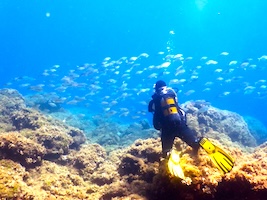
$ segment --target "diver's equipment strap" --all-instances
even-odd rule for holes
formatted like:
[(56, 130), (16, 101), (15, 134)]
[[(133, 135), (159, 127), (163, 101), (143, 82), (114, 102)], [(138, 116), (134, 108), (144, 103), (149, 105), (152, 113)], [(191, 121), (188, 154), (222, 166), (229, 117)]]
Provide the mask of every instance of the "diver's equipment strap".
[(177, 114), (178, 112), (178, 111), (176, 107), (169, 107), (171, 108), (164, 109), (163, 113), (165, 117), (166, 116), (173, 114)]

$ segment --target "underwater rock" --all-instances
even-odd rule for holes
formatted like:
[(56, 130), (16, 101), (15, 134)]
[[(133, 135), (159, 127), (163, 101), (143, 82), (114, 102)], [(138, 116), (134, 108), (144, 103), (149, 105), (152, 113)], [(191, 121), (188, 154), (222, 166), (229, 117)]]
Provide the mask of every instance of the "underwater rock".
[(81, 144), (85, 143), (86, 139), (85, 134), (83, 133), (84, 132), (76, 128), (69, 127), (67, 133), (67, 134), (71, 136), (73, 141), (72, 142), (69, 147), (73, 149), (77, 149), (79, 148)]
[(134, 124), (130, 124), (121, 134), (122, 137), (128, 135), (136, 135), (136, 133), (140, 133), (143, 129), (143, 128), (142, 124), (138, 123), (132, 123)]
[(117, 145), (117, 147), (120, 143), (120, 139), (119, 135), (115, 134), (117, 133), (108, 132), (107, 133), (100, 135), (99, 136), (97, 140), (95, 141), (101, 145), (106, 146), (108, 146), (113, 145), (113, 146)]
[(231, 173), (227, 174), (224, 178), (224, 181), (219, 184), (217, 188), (217, 192), (215, 194), (215, 198), (230, 199), (265, 199), (267, 194), (267, 184), (266, 180), (267, 174), (267, 165), (266, 161), (267, 151), (267, 142), (255, 148), (254, 153), (249, 154), (247, 153), (239, 153), (239, 155), (236, 155), (236, 163)]
[(58, 103), (52, 100), (47, 100), (43, 102), (37, 102), (36, 101), (35, 106), (38, 105), (38, 108), (43, 111), (50, 112), (57, 112), (61, 110), (62, 108), (60, 104), (61, 103)]
[(136, 139), (157, 138), (159, 135), (159, 131), (150, 128), (148, 129), (144, 129), (142, 124), (140, 123), (132, 123), (134, 124), (120, 126), (119, 124), (110, 122), (106, 123), (96, 127), (95, 129), (90, 132), (88, 136), (92, 141), (97, 143), (105, 147), (108, 152), (118, 148), (125, 147), (132, 144)]
[[(89, 144), (83, 145), (79, 151), (72, 149), (69, 154), (60, 156), (65, 161), (64, 166), (55, 162), (44, 160), (39, 167), (32, 168), (27, 172), (21, 167), (12, 168), (10, 172), (5, 168), (0, 168), (15, 176), (11, 182), (5, 181), (1, 182), (5, 189), (1, 190), (0, 197), (20, 196), (27, 197), (33, 194), (29, 191), (36, 191), (33, 198), (42, 199), (156, 199), (196, 199), (200, 200), (211, 199), (247, 199), (264, 199), (267, 190), (266, 179), (267, 178), (265, 157), (267, 156), (266, 143), (257, 148), (253, 154), (243, 153), (239, 150), (235, 148), (230, 148), (232, 155), (236, 160), (236, 165), (230, 173), (223, 175), (213, 166), (209, 158), (204, 150), (200, 149), (198, 158), (191, 156), (192, 149), (179, 139), (175, 139), (175, 147), (182, 152), (180, 164), (185, 173), (186, 179), (182, 180), (169, 175), (166, 170), (165, 161), (160, 161), (161, 151), (161, 143), (159, 138), (155, 139), (137, 140), (134, 144), (129, 147), (111, 152), (108, 156), (103, 147), (97, 144)], [(19, 182), (17, 193), (10, 192), (12, 184)], [(21, 176), (17, 176), (15, 171), (20, 168), (22, 172)], [(4, 180), (10, 179), (10, 176), (5, 176)]]
[(36, 167), (36, 166), (40, 165), (44, 156), (46, 151), (44, 147), (42, 145), (38, 144), (33, 141), (22, 136), (18, 133), (4, 133), (0, 135), (0, 157), (3, 159), (10, 159), (21, 164), (22, 165), (28, 168)]
[(249, 130), (252, 135), (253, 135), (257, 142), (257, 144), (261, 144), (267, 141), (267, 128), (258, 120), (257, 119), (250, 116), (243, 116), (244, 119), (248, 125)]
[(40, 95), (42, 94), (28, 95), (24, 96), (26, 106), (29, 107), (34, 108), (47, 113), (51, 113), (56, 112), (63, 111), (63, 109), (61, 106), (61, 105), (64, 101), (61, 100), (60, 97), (55, 94), (48, 93), (50, 94), (46, 94)]
[(136, 174), (140, 175), (145, 169), (145, 164), (143, 160), (137, 157), (130, 154), (126, 154), (123, 158), (120, 167), (120, 173), (122, 176), (127, 174), (131, 174), (136, 175)]
[(38, 118), (40, 114), (38, 112), (30, 110), (30, 109), (25, 108), (20, 110), (12, 112), (11, 117), (12, 123), (13, 125), (18, 131), (24, 129), (30, 129), (35, 130), (41, 126), (39, 123), (39, 122)]
[(119, 144), (120, 140), (121, 129), (118, 124), (109, 122), (104, 122), (102, 123), (89, 133), (89, 137), (93, 139), (93, 141), (99, 144), (104, 146), (107, 145), (115, 145)]
[(22, 109), (23, 108), (25, 108), (25, 101), (23, 97), (17, 90), (5, 88), (6, 89), (0, 89), (0, 93), (1, 105), (0, 110), (1, 108), (1, 114), (7, 114), (7, 116), (10, 112)]
[(149, 120), (142, 120), (139, 122), (142, 126), (142, 129), (150, 129), (151, 127), (148, 121)]
[(121, 182), (117, 182), (112, 184), (107, 188), (106, 189), (104, 193), (101, 197), (100, 199), (106, 200), (117, 199), (124, 199), (126, 196), (126, 199), (132, 199), (127, 197), (132, 194), (131, 193), (129, 190), (129, 185), (127, 183)]
[(0, 111), (3, 115), (0, 115), (0, 129), (3, 129), (2, 132), (15, 131), (19, 131), (19, 133), (37, 144), (42, 146), (46, 149), (45, 152), (44, 159), (52, 160), (60, 157), (60, 155), (67, 154), (70, 149), (79, 149), (80, 145), (84, 143), (86, 140), (85, 134), (80, 130), (66, 125), (60, 121), (52, 118), (43, 114), (38, 111), (31, 108), (26, 108), (25, 103), (22, 97), (16, 90), (5, 89), (0, 91), (0, 97), (2, 98), (0, 102)]
[(92, 175), (90, 175), (90, 179), (89, 180), (93, 183), (99, 185), (97, 186), (109, 185), (119, 180), (120, 178), (119, 174), (117, 171), (117, 167), (114, 163), (109, 160), (105, 159), (105, 162), (101, 163), (97, 169), (97, 170), (94, 171)]
[(93, 122), (95, 126), (105, 126), (109, 124), (108, 120), (104, 117), (100, 115), (96, 115), (92, 117), (92, 122)]
[(0, 100), (1, 98), (0, 105), (0, 131), (4, 131), (2, 132), (9, 131), (14, 131), (15, 129), (15, 127), (13, 127), (10, 116), (15, 111), (25, 108), (25, 104), (24, 99), (17, 91), (18, 90), (10, 89), (0, 89)]
[(34, 193), (28, 186), (25, 182), (28, 178), (29, 177), (29, 173), (19, 164), (11, 160), (5, 159), (1, 159), (0, 162), (0, 198), (3, 199), (34, 199)]
[[(122, 158), (122, 160), (118, 170), (120, 174), (129, 185), (129, 187), (132, 192), (150, 199), (215, 199), (246, 199), (247, 196), (250, 199), (264, 199), (264, 195), (267, 191), (266, 178), (266, 163), (263, 158), (267, 155), (266, 145), (261, 146), (255, 153), (254, 156), (242, 153), (239, 149), (231, 148), (232, 155), (236, 160), (236, 165), (231, 172), (224, 175), (219, 172), (212, 164), (205, 151), (201, 149), (197, 159), (191, 155), (192, 149), (183, 143), (180, 139), (176, 139), (175, 144), (176, 148), (182, 151), (180, 160), (180, 164), (186, 176), (185, 180), (181, 180), (170, 176), (166, 169), (166, 161), (157, 162), (157, 165), (154, 166), (154, 173), (150, 173), (151, 177), (149, 180), (144, 176), (147, 162), (146, 155), (147, 152), (140, 156), (141, 149), (147, 148), (145, 144), (149, 141), (147, 140), (143, 141), (137, 145), (133, 145), (128, 149), (126, 154)], [(154, 151), (160, 147), (154, 146)], [(148, 165), (153, 166), (153, 163), (148, 163)]]
[(72, 141), (71, 137), (62, 132), (56, 127), (53, 129), (52, 129), (50, 133), (49, 129), (47, 130), (39, 129), (37, 133), (32, 133), (35, 134), (30, 137), (35, 137), (35, 138), (39, 144), (40, 144), (46, 148), (46, 152), (45, 159), (52, 160), (56, 159), (60, 157), (60, 155), (66, 154), (69, 152), (69, 148), (72, 142)]
[[(158, 131), (151, 129), (145, 129), (141, 122), (125, 126), (109, 123), (103, 119), (100, 126), (96, 127), (88, 136), (90, 140), (85, 145), (86, 139), (83, 131), (66, 125), (60, 120), (56, 120), (51, 117), (43, 115), (35, 110), (25, 107), (22, 100), (14, 90), (11, 94), (16, 97), (20, 103), (13, 102), (9, 109), (1, 104), (0, 111), (4, 113), (0, 117), (2, 131), (9, 128), (9, 132), (1, 131), (0, 137), (0, 199), (7, 199), (137, 199), (196, 199), (200, 200), (213, 199), (265, 199), (267, 191), (266, 179), (267, 175), (267, 166), (266, 162), (267, 152), (267, 142), (253, 149), (253, 139), (241, 117), (237, 114), (216, 109), (207, 104), (208, 108), (199, 106), (199, 102), (193, 105), (185, 104), (185, 108), (188, 112), (188, 125), (195, 130), (198, 135), (204, 135), (210, 138), (212, 142), (231, 154), (235, 160), (235, 165), (230, 173), (222, 174), (212, 163), (208, 155), (203, 149), (199, 149), (197, 157), (192, 155), (192, 148), (176, 137), (174, 146), (180, 153), (180, 164), (186, 178), (182, 180), (171, 176), (166, 166), (168, 161), (161, 158), (161, 142)], [(103, 141), (103, 146), (90, 143), (95, 140)], [(113, 144), (116, 148), (108, 148)], [(3, 98), (7, 100), (4, 92)], [(10, 130), (20, 130), (16, 132)], [(247, 147), (251, 151), (246, 151)]]
[(247, 124), (241, 116), (236, 113), (224, 110), (222, 110), (209, 106), (209, 109), (204, 112), (198, 112), (199, 108), (199, 103), (191, 102), (187, 102), (181, 106), (187, 111), (187, 118), (188, 124), (190, 128), (198, 133), (198, 135), (203, 136), (207, 133), (212, 131), (216, 131), (222, 134), (222, 135), (226, 135), (230, 137), (233, 142), (237, 142), (245, 146), (251, 147), (255, 147), (257, 144), (255, 139), (249, 130)]
[(34, 138), (35, 141), (42, 145), (46, 148), (46, 152), (45, 159), (52, 160), (54, 159), (58, 159), (61, 155), (68, 154), (71, 148), (72, 149), (79, 149), (80, 145), (84, 143), (86, 139), (84, 133), (78, 129), (71, 127), (66, 126), (61, 124), (57, 121), (51, 121), (49, 126), (48, 121), (43, 121), (43, 125), (38, 129), (35, 131), (30, 131), (30, 132), (26, 130), (21, 132), (29, 137)]
[(137, 140), (130, 148), (122, 158), (119, 167), (118, 171), (121, 176), (125, 176), (126, 174), (128, 177), (126, 181), (131, 182), (137, 179), (141, 179), (146, 181), (147, 182), (152, 182), (153, 177), (158, 171), (158, 164), (161, 155), (160, 144), (159, 140), (153, 139), (149, 139), (145, 140)]
[(104, 162), (107, 156), (104, 148), (97, 144), (88, 144), (88, 145), (81, 146), (83, 147), (77, 152), (76, 151), (74, 156), (73, 154), (73, 166), (78, 169), (83, 169), (85, 168), (92, 173), (100, 164)]
[(107, 157), (107, 155), (105, 149), (101, 146), (97, 144), (85, 144), (84, 146), (83, 144), (79, 151), (71, 151), (70, 154), (66, 155), (62, 155), (60, 159), (60, 163), (64, 163), (64, 165), (72, 166), (79, 171), (79, 173), (83, 175), (84, 180), (89, 180), (92, 175), (105, 161)]
[(91, 117), (87, 116), (85, 118), (84, 114), (74, 114), (69, 111), (65, 110), (61, 110), (63, 111), (57, 112), (49, 113), (50, 116), (63, 122), (67, 125), (72, 126), (70, 127), (75, 127), (85, 132), (91, 132), (94, 128), (95, 130), (95, 126), (91, 120)]
[(98, 192), (101, 192), (101, 189), (94, 185), (85, 182), (81, 176), (77, 172), (72, 169), (68, 167), (59, 165), (53, 162), (48, 161), (44, 161), (40, 167), (29, 170), (29, 176), (26, 182), (32, 189), (35, 192), (34, 199), (71, 199), (99, 199), (99, 195)]

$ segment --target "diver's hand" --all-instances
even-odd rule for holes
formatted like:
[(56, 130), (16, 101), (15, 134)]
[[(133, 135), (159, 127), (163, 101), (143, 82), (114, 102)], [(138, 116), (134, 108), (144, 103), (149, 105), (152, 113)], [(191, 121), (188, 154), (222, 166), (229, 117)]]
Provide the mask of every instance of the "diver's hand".
[(180, 153), (178, 151), (174, 150), (172, 150), (168, 161), (168, 167), (169, 171), (172, 176), (178, 177), (182, 179), (185, 179), (185, 177), (182, 169), (179, 162), (180, 162)]

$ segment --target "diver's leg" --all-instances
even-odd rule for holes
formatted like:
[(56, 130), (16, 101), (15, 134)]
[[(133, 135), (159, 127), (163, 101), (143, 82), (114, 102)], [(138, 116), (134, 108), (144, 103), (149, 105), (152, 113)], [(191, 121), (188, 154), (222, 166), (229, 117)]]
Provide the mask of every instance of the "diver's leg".
[(198, 150), (200, 146), (199, 143), (199, 139), (194, 133), (187, 125), (183, 125), (180, 127), (179, 136), (180, 138), (190, 146), (192, 147), (194, 152), (197, 153)]
[(175, 136), (174, 138), (174, 136), (170, 130), (164, 130), (163, 128), (161, 135), (162, 149), (164, 159), (166, 157), (168, 152), (170, 152), (170, 151), (172, 148)]

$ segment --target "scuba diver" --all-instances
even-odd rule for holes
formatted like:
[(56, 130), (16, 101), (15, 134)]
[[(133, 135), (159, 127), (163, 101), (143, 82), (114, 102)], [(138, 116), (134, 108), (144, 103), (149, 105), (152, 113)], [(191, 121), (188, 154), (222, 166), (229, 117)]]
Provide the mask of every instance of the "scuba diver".
[(198, 155), (197, 154), (200, 146), (206, 151), (217, 168), (224, 173), (230, 172), (234, 164), (233, 158), (226, 153), (220, 148), (211, 143), (207, 138), (198, 138), (194, 132), (187, 126), (186, 117), (185, 111), (180, 108), (178, 104), (178, 100), (176, 92), (171, 88), (167, 87), (166, 83), (162, 80), (156, 81), (155, 88), (155, 92), (152, 96), (152, 100), (149, 102), (148, 109), (149, 112), (153, 113), (153, 125), (155, 129), (161, 131), (161, 138), (163, 158), (168, 159), (168, 167), (171, 174), (178, 177), (183, 178), (183, 174), (180, 167), (179, 162), (180, 157), (178, 152), (172, 148), (174, 141), (175, 137), (179, 137), (181, 139), (190, 146), (192, 147), (194, 154)]

